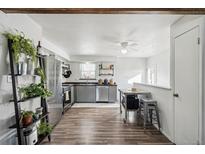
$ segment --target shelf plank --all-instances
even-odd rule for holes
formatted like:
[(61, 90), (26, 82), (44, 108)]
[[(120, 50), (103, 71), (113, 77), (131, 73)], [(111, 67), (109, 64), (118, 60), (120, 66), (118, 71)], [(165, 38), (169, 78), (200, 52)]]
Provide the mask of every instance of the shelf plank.
[(112, 68), (113, 69), (107, 68), (100, 68), (100, 70), (115, 70)]
[(114, 76), (114, 74), (99, 74), (99, 76), (104, 75), (110, 75)]
[[(21, 102), (25, 102), (25, 101), (37, 98), (41, 97), (40, 96), (36, 96), (34, 97), (25, 98), (17, 101), (19, 102), (17, 103)], [(11, 100), (8, 102), (13, 102), (15, 100)]]
[(39, 96), (35, 96), (33, 97), (25, 98), (21, 100), (17, 101), (20, 102), (25, 102), (25, 101), (37, 98), (41, 97)]

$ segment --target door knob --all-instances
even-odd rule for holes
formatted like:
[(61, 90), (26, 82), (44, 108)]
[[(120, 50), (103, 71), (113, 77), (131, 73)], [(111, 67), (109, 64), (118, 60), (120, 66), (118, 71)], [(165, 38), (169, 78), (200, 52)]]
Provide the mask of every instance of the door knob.
[(175, 97), (179, 97), (179, 94), (176, 93), (172, 95)]

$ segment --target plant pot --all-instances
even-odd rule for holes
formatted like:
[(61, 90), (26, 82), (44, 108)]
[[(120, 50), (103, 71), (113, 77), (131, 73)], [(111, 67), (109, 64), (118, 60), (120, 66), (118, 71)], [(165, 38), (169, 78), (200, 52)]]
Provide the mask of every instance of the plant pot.
[(27, 63), (23, 62), (25, 63), (22, 63), (22, 75), (26, 75), (27, 73)]
[(29, 116), (23, 117), (22, 122), (23, 126), (27, 126), (31, 124), (33, 121), (33, 116), (31, 115), (27, 115)]
[(41, 107), (37, 108), (36, 109), (36, 114), (42, 115), (43, 108)]
[(20, 62), (16, 64), (16, 72), (18, 75), (22, 75), (23, 71), (22, 72), (23, 67), (23, 63), (21, 62)]
[(20, 100), (24, 99), (24, 94), (22, 92), (18, 91), (18, 100)]
[(27, 59), (27, 74), (30, 75), (34, 75), (34, 65), (32, 60), (31, 59)]

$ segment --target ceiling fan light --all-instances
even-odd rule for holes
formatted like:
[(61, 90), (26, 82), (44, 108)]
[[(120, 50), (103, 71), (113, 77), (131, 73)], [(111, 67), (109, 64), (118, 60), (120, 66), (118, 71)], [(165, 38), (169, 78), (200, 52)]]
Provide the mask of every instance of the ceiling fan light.
[(127, 53), (127, 49), (123, 48), (122, 47), (121, 52), (122, 54), (126, 54)]

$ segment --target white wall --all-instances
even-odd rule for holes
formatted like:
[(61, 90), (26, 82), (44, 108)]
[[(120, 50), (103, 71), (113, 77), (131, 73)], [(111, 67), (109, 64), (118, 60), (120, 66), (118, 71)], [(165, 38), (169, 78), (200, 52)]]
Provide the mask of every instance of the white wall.
[(165, 87), (170, 87), (170, 52), (169, 50), (167, 51), (161, 52), (161, 53), (151, 57), (147, 58), (147, 63), (146, 61), (147, 68), (151, 67), (156, 66), (157, 72), (156, 70), (157, 76), (156, 74), (157, 81), (156, 85), (158, 86)]
[(143, 74), (142, 75), (142, 82), (146, 81), (145, 80), (145, 74), (146, 62), (145, 58), (118, 58), (116, 62), (116, 79), (118, 86), (118, 88), (127, 89), (127, 88), (131, 88), (133, 84), (128, 84), (128, 80), (134, 77), (139, 73)]
[[(9, 72), (9, 66), (6, 60), (7, 54), (7, 41), (1, 34), (0, 39), (0, 71), (0, 144), (15, 144), (15, 133), (17, 133), (13, 130), (8, 128), (10, 126), (15, 123), (15, 121), (13, 117), (14, 115), (14, 104), (8, 101), (12, 98), (12, 92), (11, 83), (7, 81), (7, 75)], [(34, 41), (34, 42), (36, 46), (39, 39), (40, 41), (41, 37), (42, 31), (41, 27), (31, 20), (28, 16), (24, 15), (8, 15), (0, 12), (0, 32), (2, 33), (6, 31), (14, 31), (14, 29), (18, 29), (20, 31), (24, 32), (25, 35), (30, 38)], [(34, 102), (30, 102), (22, 103), (22, 108), (24, 108), (28, 110), (33, 110), (37, 107), (40, 106), (40, 99)]]
[[(173, 128), (173, 115), (174, 117), (173, 108), (173, 98), (171, 89), (169, 89), (170, 85), (170, 51), (164, 51), (154, 56), (147, 58), (146, 58), (145, 62), (146, 68), (157, 66), (157, 84), (152, 86), (148, 85), (147, 84), (147, 76), (146, 72), (146, 79), (145, 84), (135, 83), (133, 86), (137, 88), (142, 89), (146, 91), (150, 91), (152, 94), (154, 99), (158, 101), (159, 110), (160, 114), (161, 128), (162, 131), (172, 142), (173, 140), (174, 133)], [(168, 87), (166, 88), (161, 88), (163, 87)]]
[[(101, 62), (95, 62), (96, 66), (96, 81), (101, 78), (102, 79), (106, 79), (104, 78), (111, 79), (111, 78), (117, 83), (118, 87), (119, 88), (128, 88), (132, 87), (132, 84), (128, 84), (128, 80), (132, 78), (138, 74), (138, 73), (142, 73), (142, 80), (144, 83), (145, 77), (145, 70), (146, 62), (145, 58), (117, 58), (115, 61), (111, 62), (102, 62), (103, 63), (107, 63), (114, 64), (114, 76), (98, 76), (98, 72), (99, 70), (98, 66)], [(79, 82), (80, 74), (80, 62), (72, 62), (70, 63), (72, 74), (68, 80), (66, 81), (75, 82)]]
[(134, 87), (148, 91), (152, 93), (153, 99), (157, 100), (158, 101), (158, 105), (160, 114), (161, 130), (163, 134), (167, 136), (171, 141), (173, 141), (174, 133), (173, 128), (174, 130), (173, 123), (173, 115), (174, 117), (173, 108), (173, 97), (171, 89), (168, 89), (151, 86), (147, 85), (143, 85), (135, 83), (134, 86)]
[[(174, 56), (174, 51), (173, 49), (174, 45), (172, 41), (171, 42), (171, 50), (170, 54), (171, 58), (170, 65), (170, 72), (171, 74), (170, 79), (170, 83), (171, 89), (161, 88), (147, 85), (135, 84), (134, 86), (140, 89), (146, 90), (151, 92), (154, 98), (158, 101), (160, 113), (161, 122), (162, 126), (162, 131), (170, 140), (174, 142), (174, 101), (173, 97), (174, 89), (173, 91), (174, 85), (174, 62), (173, 64)], [(201, 66), (201, 70), (203, 70), (203, 77), (201, 73), (202, 82), (204, 80), (205, 74), (204, 69), (205, 65), (204, 64), (204, 60), (205, 56), (204, 51), (205, 47), (204, 38), (205, 29), (204, 24), (204, 19), (198, 20), (195, 21), (194, 24), (190, 24), (189, 21), (193, 21), (199, 17), (197, 16), (185, 16), (185, 17), (178, 21), (177, 23), (173, 24), (171, 29), (173, 33), (177, 33), (182, 30), (183, 27), (196, 25), (198, 24), (203, 27), (201, 27), (200, 35), (201, 41), (201, 46), (200, 48), (202, 52), (201, 59), (203, 61), (203, 65)], [(200, 144), (205, 144), (205, 128), (205, 118), (204, 113), (205, 107), (204, 102), (205, 102), (204, 98), (205, 92), (204, 93), (205, 86), (204, 82), (203, 83), (204, 85), (202, 93), (203, 104), (202, 104), (201, 108), (200, 108), (203, 114), (201, 115), (203, 116), (198, 119), (202, 122), (200, 130), (201, 135), (199, 139), (200, 140)]]
[[(38, 42), (42, 40), (42, 28), (36, 23), (26, 15), (6, 14), (0, 12), (0, 144), (15, 144), (16, 142), (15, 136), (16, 132), (17, 131), (7, 128), (16, 122), (15, 121), (14, 117), (13, 119), (14, 113), (14, 104), (8, 101), (11, 99), (12, 93), (11, 83), (8, 82), (7, 77), (7, 76), (9, 72), (9, 65), (6, 60), (8, 51), (7, 46), (7, 40), (3, 37), (2, 33), (6, 31), (13, 31), (16, 29), (23, 32), (26, 36), (27, 37), (33, 40), (35, 45), (37, 46)], [(29, 102), (22, 103), (22, 108), (29, 110), (33, 110), (37, 107), (40, 106), (40, 99), (36, 100)], [(50, 45), (49, 49), (54, 52), (59, 53), (66, 58), (65, 55), (61, 54), (66, 52), (64, 50), (62, 53), (62, 49), (60, 49), (51, 43), (48, 45)], [(27, 80), (29, 79), (24, 79)]]
[(54, 44), (47, 39), (43, 37), (42, 40), (42, 44), (41, 45), (47, 49), (53, 52), (57, 55), (62, 57), (68, 60), (70, 60), (70, 57), (67, 52)]

